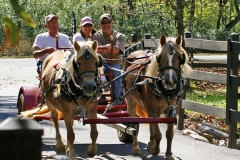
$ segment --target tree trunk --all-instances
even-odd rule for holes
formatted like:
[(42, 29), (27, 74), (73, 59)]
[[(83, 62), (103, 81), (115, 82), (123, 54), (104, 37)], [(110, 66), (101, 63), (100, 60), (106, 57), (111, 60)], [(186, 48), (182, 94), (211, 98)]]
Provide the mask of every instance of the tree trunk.
[(230, 21), (225, 27), (225, 30), (228, 31), (232, 29), (240, 20), (240, 17), (239, 4), (240, 3), (239, 0), (234, 0), (234, 3), (237, 14), (238, 13), (236, 17), (235, 16), (234, 20)]
[(183, 17), (183, 12), (184, 8), (183, 3), (184, 0), (177, 0), (177, 9), (176, 13), (177, 21), (177, 27), (178, 35), (184, 36), (184, 32)]
[(195, 11), (195, 0), (191, 0), (190, 12), (189, 21), (189, 29), (187, 29), (191, 32), (192, 32), (194, 19)]

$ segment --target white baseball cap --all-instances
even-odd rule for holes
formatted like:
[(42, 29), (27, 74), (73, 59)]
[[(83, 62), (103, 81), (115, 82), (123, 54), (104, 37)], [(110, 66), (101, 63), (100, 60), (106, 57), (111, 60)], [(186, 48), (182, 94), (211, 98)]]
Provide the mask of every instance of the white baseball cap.
[(58, 19), (59, 19), (59, 17), (55, 15), (51, 14), (45, 17), (45, 23), (46, 25), (48, 21), (49, 21), (54, 17)]

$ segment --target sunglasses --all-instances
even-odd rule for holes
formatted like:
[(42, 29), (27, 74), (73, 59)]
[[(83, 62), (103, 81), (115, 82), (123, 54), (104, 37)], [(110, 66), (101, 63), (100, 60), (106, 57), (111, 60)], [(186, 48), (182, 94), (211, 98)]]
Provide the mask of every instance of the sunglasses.
[(86, 24), (82, 27), (92, 27), (92, 24)]
[(113, 21), (107, 21), (105, 22), (100, 22), (102, 25), (109, 24)]

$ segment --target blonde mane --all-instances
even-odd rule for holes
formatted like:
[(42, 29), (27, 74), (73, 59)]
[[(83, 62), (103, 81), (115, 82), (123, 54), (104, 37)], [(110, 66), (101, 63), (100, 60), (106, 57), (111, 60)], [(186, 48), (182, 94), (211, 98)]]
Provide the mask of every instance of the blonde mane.
[(151, 63), (148, 66), (146, 70), (146, 74), (144, 75), (152, 77), (157, 77), (158, 75), (158, 63), (156, 59), (157, 56), (161, 56), (160, 64), (164, 63), (164, 62), (168, 61), (168, 53), (171, 47), (177, 52), (183, 54), (185, 54), (186, 60), (182, 67), (183, 72), (182, 77), (185, 77), (192, 73), (192, 69), (187, 63), (189, 60), (189, 58), (186, 52), (180, 45), (176, 44), (176, 38), (172, 37), (168, 37), (166, 40), (166, 42), (163, 46), (159, 46), (158, 50), (157, 48), (157, 53), (156, 53), (153, 55)]
[[(77, 59), (78, 59), (82, 56), (83, 56), (86, 50), (88, 50), (89, 54), (90, 52), (92, 56), (96, 58), (98, 63), (99, 63), (99, 59), (98, 56), (102, 56), (96, 52), (92, 47), (93, 41), (87, 41), (85, 42), (76, 42), (79, 44), (80, 48), (81, 49), (77, 50), (74, 47), (74, 53), (70, 56), (68, 61), (65, 61), (65, 65), (64, 63), (61, 68), (64, 70), (68, 71), (70, 73), (69, 77), (70, 75), (73, 76), (74, 74), (73, 61), (77, 63)], [(98, 70), (100, 74), (103, 74), (103, 67), (98, 67)]]

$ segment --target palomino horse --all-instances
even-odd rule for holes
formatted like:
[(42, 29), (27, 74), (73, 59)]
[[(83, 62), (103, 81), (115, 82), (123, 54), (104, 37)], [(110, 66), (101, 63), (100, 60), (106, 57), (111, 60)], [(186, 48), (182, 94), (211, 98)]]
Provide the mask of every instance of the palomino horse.
[[(181, 46), (182, 40), (181, 36), (174, 38), (171, 37), (167, 38), (163, 35), (160, 39), (160, 46), (157, 50), (155, 54), (152, 54), (152, 59), (139, 59), (140, 57), (145, 57), (150, 54), (143, 51), (136, 51), (130, 54), (127, 59), (138, 59), (132, 62), (125, 63), (124, 70), (127, 71), (133, 70), (140, 65), (149, 63), (146, 67), (142, 67), (141, 69), (133, 71), (125, 77), (124, 84), (125, 92), (137, 86), (126, 98), (128, 111), (130, 117), (136, 117), (136, 114), (141, 117), (150, 117), (159, 118), (162, 113), (166, 114), (170, 117), (175, 117), (178, 112), (179, 104), (181, 97), (183, 89), (183, 73), (186, 75), (190, 74), (192, 71), (191, 67), (187, 64), (188, 60), (188, 57), (185, 51)], [(150, 140), (147, 145), (147, 149), (149, 153), (153, 155), (157, 155), (160, 151), (159, 145), (162, 137), (158, 124), (154, 123), (155, 124), (149, 124), (150, 130)], [(173, 159), (171, 149), (172, 141), (174, 132), (173, 131), (174, 124), (169, 122), (166, 134), (167, 142), (166, 159)], [(137, 136), (133, 137), (133, 145), (132, 154), (137, 155), (141, 154), (141, 150), (138, 143)]]
[[(66, 152), (69, 160), (76, 159), (73, 147), (73, 143), (75, 139), (75, 135), (73, 129), (73, 123), (75, 115), (80, 115), (87, 118), (92, 119), (97, 119), (97, 95), (98, 97), (97, 89), (100, 84), (100, 73), (102, 73), (102, 57), (96, 52), (98, 45), (96, 41), (89, 41), (87, 42), (75, 42), (73, 45), (75, 51), (71, 53), (66, 61), (62, 55), (59, 51), (54, 52), (45, 59), (43, 63), (43, 68), (41, 78), (41, 86), (43, 94), (47, 106), (51, 112), (51, 117), (54, 123), (56, 131), (56, 149), (57, 153)], [(89, 156), (93, 156), (97, 154), (97, 147), (96, 142), (98, 134), (97, 128), (96, 124), (91, 124), (91, 129), (90, 136), (92, 140), (92, 144), (88, 146), (87, 152)], [(62, 112), (66, 127), (67, 131), (67, 139), (66, 150), (64, 144), (63, 144), (59, 130), (58, 117), (59, 111)], [(59, 70), (52, 66), (61, 61), (65, 61), (64, 65), (59, 69)], [(28, 117), (31, 114), (27, 113)], [(59, 58), (60, 55), (63, 58)]]

